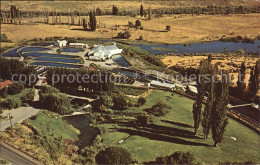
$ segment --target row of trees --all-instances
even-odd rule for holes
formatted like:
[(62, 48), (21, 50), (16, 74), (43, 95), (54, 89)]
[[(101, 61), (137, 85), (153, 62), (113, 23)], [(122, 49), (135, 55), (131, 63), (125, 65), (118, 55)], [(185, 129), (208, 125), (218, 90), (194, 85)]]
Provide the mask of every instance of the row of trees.
[[(113, 5), (111, 11), (103, 11), (98, 7), (93, 11), (97, 15), (127, 15), (134, 16), (138, 15), (146, 17), (151, 20), (151, 14), (159, 15), (166, 14), (208, 14), (212, 15), (217, 14), (238, 14), (251, 13), (255, 13), (259, 12), (259, 8), (255, 7), (239, 6), (219, 6), (213, 5), (205, 7), (181, 7), (157, 9), (151, 9), (151, 7), (145, 10), (143, 5), (140, 6), (140, 9), (128, 11), (124, 10), (119, 10), (117, 6)], [(51, 12), (46, 10), (43, 12), (36, 11), (32, 12), (22, 11), (18, 9), (15, 5), (12, 5), (9, 11), (1, 11), (1, 19), (2, 23), (17, 23), (17, 21), (21, 24), (21, 18), (28, 18), (32, 19), (34, 17), (44, 16), (44, 22), (49, 23), (50, 21), (49, 17), (52, 16), (53, 18), (53, 24), (57, 24), (61, 23), (61, 16), (68, 16), (68, 20), (70, 17), (70, 24), (76, 24), (75, 19), (77, 17), (85, 16), (89, 15), (89, 12), (79, 12), (78, 10), (56, 11), (56, 10)], [(82, 25), (82, 19), (79, 19), (79, 25)]]
[[(218, 74), (217, 63), (213, 68), (211, 64), (211, 56), (209, 56), (208, 60), (201, 61), (198, 71), (197, 88), (198, 93), (197, 95), (197, 99), (193, 106), (193, 111), (194, 124), (195, 134), (198, 135), (198, 129), (201, 123), (203, 128), (204, 138), (207, 139), (209, 134), (210, 130), (212, 131), (212, 137), (214, 141), (214, 146), (217, 147), (217, 144), (223, 140), (223, 136), (225, 128), (228, 123), (227, 114), (227, 110), (229, 87), (229, 81), (227, 72), (223, 72), (219, 81), (214, 75)], [(205, 98), (207, 99), (203, 113), (202, 110), (202, 105)], [(206, 81), (206, 75), (210, 75), (210, 81)]]
[(76, 70), (72, 69), (62, 68), (49, 68), (46, 74), (46, 79), (48, 83), (49, 84), (53, 84), (53, 86), (63, 90), (70, 91), (78, 91), (79, 87), (83, 89), (87, 89), (87, 91), (96, 93), (103, 92), (108, 92), (113, 90), (114, 83), (114, 77), (111, 73), (104, 71), (95, 71), (89, 70), (85, 68), (81, 68)]
[[(36, 78), (37, 71), (31, 66), (26, 66), (25, 63), (15, 59), (5, 59), (7, 58), (0, 57), (0, 61), (1, 61), (0, 65), (1, 73), (1, 79), (5, 80), (9, 80), (20, 81), (18, 80), (22, 78), (22, 81), (26, 82), (29, 85), (34, 85), (32, 84), (36, 83), (37, 77)], [(22, 76), (12, 76), (14, 75), (24, 75)]]
[(90, 11), (92, 12), (89, 12), (89, 22), (87, 23), (86, 19), (83, 19), (83, 29), (86, 30), (95, 31), (97, 27), (97, 24), (96, 15), (94, 11)]
[[(260, 77), (260, 60), (258, 60), (255, 65), (251, 70), (250, 73), (250, 77), (248, 85), (248, 89), (246, 83), (246, 72), (247, 70), (246, 61), (244, 61), (241, 63), (240, 70), (238, 74), (237, 88), (235, 93), (233, 92), (232, 94), (236, 97), (240, 98), (243, 100), (245, 100), (245, 98), (250, 98), (252, 102), (257, 97), (258, 89), (259, 91)], [(244, 97), (247, 96), (249, 97)]]

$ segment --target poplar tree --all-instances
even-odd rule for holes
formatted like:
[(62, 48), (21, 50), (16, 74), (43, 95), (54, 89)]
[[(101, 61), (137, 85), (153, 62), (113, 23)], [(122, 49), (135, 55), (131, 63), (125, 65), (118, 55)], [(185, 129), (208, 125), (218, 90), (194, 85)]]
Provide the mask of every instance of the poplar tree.
[(225, 127), (226, 127), (228, 123), (227, 112), (228, 96), (229, 88), (229, 84), (228, 73), (224, 73), (220, 82), (216, 83), (215, 84), (215, 99), (213, 103), (212, 113), (211, 117), (212, 137), (214, 142), (214, 146), (217, 147), (217, 144), (221, 142), (222, 142), (224, 133), (225, 131)]
[(206, 89), (206, 85), (207, 85), (205, 80), (205, 76), (208, 72), (208, 62), (206, 60), (202, 60), (198, 69), (197, 80), (197, 99), (195, 103), (193, 105), (193, 111), (194, 127), (194, 132), (196, 137), (198, 135), (197, 131), (201, 122), (201, 118), (202, 104), (205, 94)]
[(143, 17), (144, 13), (143, 6), (141, 3), (140, 10), (140, 16)]
[(246, 74), (246, 70), (247, 68), (245, 64), (245, 62), (244, 60), (241, 64), (240, 70), (238, 74), (237, 88), (238, 88), (240, 92), (244, 93), (246, 89), (245, 78)]
[[(204, 136), (204, 139), (207, 139), (211, 128), (211, 124), (212, 110), (214, 105), (215, 97), (215, 93), (214, 89), (215, 85), (214, 83), (216, 80), (215, 76), (213, 75), (217, 73), (217, 64), (216, 64), (213, 71), (210, 74), (210, 79), (209, 88), (208, 86), (209, 91), (207, 95), (207, 100), (206, 104), (204, 108), (203, 115), (202, 124)], [(209, 67), (210, 70), (211, 66), (211, 64)]]
[(94, 10), (93, 13), (91, 10), (89, 13), (89, 17), (90, 29), (91, 31), (95, 31), (97, 27), (97, 23), (95, 14)]
[(260, 77), (259, 79), (260, 74), (259, 76), (260, 70), (260, 61), (259, 59), (256, 63), (255, 67), (251, 70), (249, 84), (249, 89), (251, 93), (253, 96), (254, 97), (256, 96), (259, 89)]

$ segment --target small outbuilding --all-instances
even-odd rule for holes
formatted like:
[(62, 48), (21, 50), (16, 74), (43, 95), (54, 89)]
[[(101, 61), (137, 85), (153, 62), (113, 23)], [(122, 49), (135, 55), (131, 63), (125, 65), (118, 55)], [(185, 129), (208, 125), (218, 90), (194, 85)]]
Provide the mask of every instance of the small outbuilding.
[(58, 40), (53, 44), (56, 46), (62, 48), (62, 47), (66, 47), (68, 43), (66, 40)]

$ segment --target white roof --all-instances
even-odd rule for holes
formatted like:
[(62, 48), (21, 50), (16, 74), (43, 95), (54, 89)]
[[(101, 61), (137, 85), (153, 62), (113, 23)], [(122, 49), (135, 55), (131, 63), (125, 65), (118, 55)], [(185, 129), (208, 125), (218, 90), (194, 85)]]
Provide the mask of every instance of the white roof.
[(170, 89), (175, 87), (175, 85), (173, 84), (162, 82), (154, 80), (153, 79), (150, 83), (151, 85), (163, 87), (170, 88)]
[(57, 40), (58, 43), (67, 43), (67, 41), (65, 40)]
[(95, 54), (96, 52), (100, 52), (102, 55), (110, 57), (115, 54), (120, 54), (122, 51), (122, 49), (119, 49), (116, 45), (112, 45), (106, 46), (100, 45), (100, 46), (93, 48), (89, 53), (89, 54), (93, 54), (93, 53)]

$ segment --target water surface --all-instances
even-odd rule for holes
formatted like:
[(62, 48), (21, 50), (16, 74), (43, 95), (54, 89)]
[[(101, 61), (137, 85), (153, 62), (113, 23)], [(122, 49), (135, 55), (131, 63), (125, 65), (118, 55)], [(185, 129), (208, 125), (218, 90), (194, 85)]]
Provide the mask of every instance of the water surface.
[(90, 144), (94, 138), (95, 138), (96, 134), (95, 130), (91, 127), (89, 125), (91, 118), (87, 115), (74, 115), (76, 116), (63, 117), (63, 119), (73, 126), (79, 130), (80, 130), (81, 134), (79, 136), (79, 148), (81, 149), (85, 147), (86, 146), (90, 145)]

